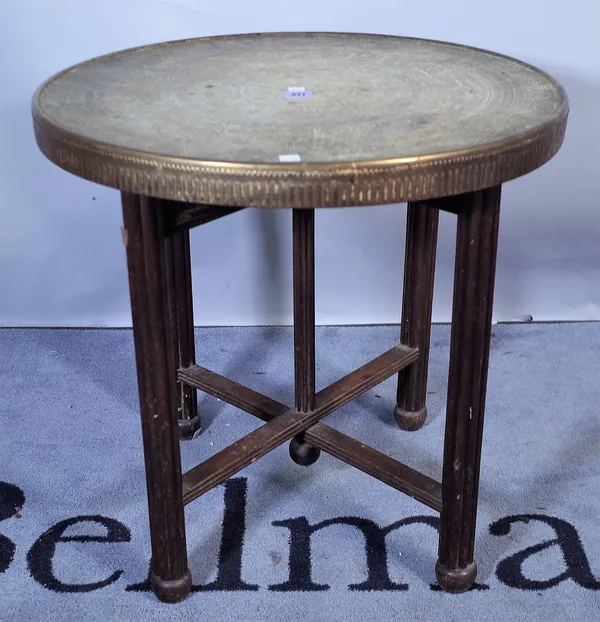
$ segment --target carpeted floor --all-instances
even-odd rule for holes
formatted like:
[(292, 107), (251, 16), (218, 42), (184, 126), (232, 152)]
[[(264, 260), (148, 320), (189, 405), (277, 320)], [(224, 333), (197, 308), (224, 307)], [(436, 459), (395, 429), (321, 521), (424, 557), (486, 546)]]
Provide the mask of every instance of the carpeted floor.
[[(494, 326), (488, 396), (477, 541), (478, 589), (462, 595), (448, 595), (435, 589), (436, 513), (326, 455), (308, 469), (293, 464), (284, 445), (187, 507), (188, 547), (195, 591), (183, 604), (161, 605), (147, 589), (149, 543), (132, 337), (128, 330), (1, 330), (0, 340), (0, 619), (5, 620), (310, 620), (599, 620), (600, 612), (600, 324), (526, 325)], [(389, 380), (327, 418), (326, 422), (439, 479), (440, 475), (449, 334), (448, 326), (435, 326), (432, 342), (428, 425), (418, 433), (401, 432), (393, 422), (395, 380)], [(290, 404), (292, 400), (292, 332), (286, 328), (199, 329), (196, 335), (200, 363)], [(395, 344), (398, 327), (318, 328), (318, 383), (322, 387)], [(260, 422), (213, 398), (200, 396), (205, 429), (197, 440), (182, 444), (186, 469), (253, 429)]]

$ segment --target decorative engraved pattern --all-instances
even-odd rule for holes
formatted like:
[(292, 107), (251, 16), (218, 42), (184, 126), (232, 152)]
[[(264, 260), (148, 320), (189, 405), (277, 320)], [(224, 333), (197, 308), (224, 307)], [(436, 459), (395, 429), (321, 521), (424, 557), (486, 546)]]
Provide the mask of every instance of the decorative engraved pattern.
[[(559, 85), (546, 75), (516, 61), (470, 48), (402, 38), (358, 35), (269, 35), (208, 38), (146, 47), (93, 60), (57, 75), (40, 88), (33, 101), (35, 136), (43, 153), (62, 168), (87, 179), (128, 192), (175, 200), (215, 205), (299, 208), (369, 205), (428, 199), (462, 193), (496, 185), (528, 173), (550, 159), (562, 145), (568, 113), (567, 98)], [(172, 76), (174, 88), (182, 88), (177, 76), (187, 75), (184, 62), (203, 60), (213, 68), (197, 74), (197, 80), (220, 67), (232, 72), (232, 57), (238, 59), (243, 71), (270, 77), (261, 65), (284, 54), (288, 73), (295, 67), (295, 49), (302, 69), (302, 60), (316, 63), (315, 51), (326, 49), (340, 63), (338, 89), (348, 82), (350, 94), (364, 84), (381, 84), (381, 74), (394, 87), (386, 94), (360, 93), (355, 103), (328, 92), (324, 81), (309, 85), (315, 96), (308, 102), (288, 103), (282, 95), (275, 105), (325, 105), (318, 114), (296, 109), (285, 128), (276, 109), (275, 139), (269, 132), (255, 138), (255, 151), (250, 143), (237, 147), (230, 131), (216, 129), (226, 119), (206, 96), (201, 99), (202, 116), (185, 119), (190, 93), (170, 97), (167, 115), (159, 76)], [(226, 92), (248, 105), (240, 110), (236, 127), (242, 144), (249, 130), (268, 122), (261, 109), (263, 94), (243, 77), (238, 91), (225, 82)], [(285, 146), (294, 132), (314, 126), (315, 135), (301, 140), (314, 157), (292, 164), (275, 164), (276, 154), (271, 154), (278, 139)], [(142, 93), (131, 72), (129, 58), (139, 61), (149, 75), (156, 66), (158, 88), (144, 85)], [(139, 104), (144, 123), (127, 116), (134, 99), (143, 95), (154, 103), (145, 111), (143, 98)], [(143, 147), (155, 137), (178, 156), (162, 155)], [(118, 143), (100, 140), (113, 137), (120, 123), (131, 123), (134, 129)], [(231, 157), (220, 163), (202, 155), (227, 153), (257, 161), (245, 161)], [(423, 113), (419, 111), (423, 88), (431, 101)], [(192, 144), (177, 136), (185, 130), (196, 136)], [(404, 110), (389, 113), (385, 109), (404, 101)], [(206, 119), (200, 130), (186, 123)], [(339, 59), (340, 49), (349, 52), (345, 65)], [(439, 58), (454, 59), (455, 65), (440, 65)], [(372, 138), (381, 142), (363, 147)], [(395, 93), (404, 88), (403, 99)]]

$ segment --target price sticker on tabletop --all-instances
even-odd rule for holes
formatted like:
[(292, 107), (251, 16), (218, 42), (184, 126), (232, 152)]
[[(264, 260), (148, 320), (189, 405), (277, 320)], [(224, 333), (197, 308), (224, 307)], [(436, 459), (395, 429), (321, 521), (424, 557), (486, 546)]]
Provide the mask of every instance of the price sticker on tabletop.
[(312, 98), (312, 92), (307, 90), (303, 87), (288, 87), (283, 96), (287, 99), (301, 99)]

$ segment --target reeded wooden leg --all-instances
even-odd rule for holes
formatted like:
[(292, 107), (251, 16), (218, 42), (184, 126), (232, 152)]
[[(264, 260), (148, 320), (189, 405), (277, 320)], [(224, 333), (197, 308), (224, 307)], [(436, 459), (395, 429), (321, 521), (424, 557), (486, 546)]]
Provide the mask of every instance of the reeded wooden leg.
[(157, 597), (166, 602), (177, 602), (186, 597), (191, 589), (191, 575), (188, 568), (177, 411), (176, 371), (173, 365), (173, 336), (169, 320), (170, 310), (166, 294), (168, 278), (165, 259), (165, 238), (159, 202), (149, 198), (123, 193), (124, 237), (126, 244), (137, 369), (146, 473), (152, 552), (151, 585)]
[[(294, 353), (296, 409), (302, 412), (312, 411), (315, 407), (315, 303), (314, 268), (314, 209), (293, 209), (293, 280), (294, 312)], [(289, 448), (291, 458), (298, 464), (306, 466), (314, 463), (320, 455), (320, 450), (306, 442), (302, 434), (292, 439)]]
[(500, 186), (464, 195), (462, 208), (458, 214), (458, 224), (448, 392), (442, 483), (442, 504), (438, 562), (436, 566), (436, 576), (441, 587), (448, 592), (460, 592), (468, 590), (475, 580), (477, 569), (474, 559), (474, 546), (481, 451), (490, 341), (500, 201)]
[[(168, 274), (168, 297), (169, 301), (171, 329), (173, 333), (174, 353), (174, 364), (176, 369), (180, 367), (186, 368), (195, 363), (194, 322), (193, 309), (191, 265), (189, 231), (183, 230), (174, 233), (165, 239), (165, 258)], [(197, 404), (197, 390), (184, 383), (177, 382), (177, 407), (180, 435), (183, 440), (193, 439), (199, 432), (201, 425)]]
[(426, 398), (431, 325), (439, 211), (422, 203), (408, 203), (405, 260), (401, 334), (401, 344), (419, 348), (419, 359), (414, 363), (400, 372), (398, 376), (397, 404), (395, 410), (395, 417), (398, 424), (403, 430), (414, 431), (422, 427), (427, 417)]

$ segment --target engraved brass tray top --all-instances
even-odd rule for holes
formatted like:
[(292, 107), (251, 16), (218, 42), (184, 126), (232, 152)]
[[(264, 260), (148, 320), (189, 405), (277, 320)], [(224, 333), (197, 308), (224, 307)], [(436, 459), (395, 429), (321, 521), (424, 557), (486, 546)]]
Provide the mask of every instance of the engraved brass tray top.
[(557, 152), (563, 140), (569, 105), (562, 87), (547, 74), (516, 60), (486, 51), (448, 43), (392, 36), (324, 33), (274, 33), (201, 38), (145, 46), (96, 58), (67, 69), (45, 82), (34, 95), (33, 112), (37, 143), (48, 158), (71, 173), (120, 190), (168, 199), (226, 206), (311, 207), (366, 205), (420, 200), (469, 192), (503, 183), (541, 166)]

